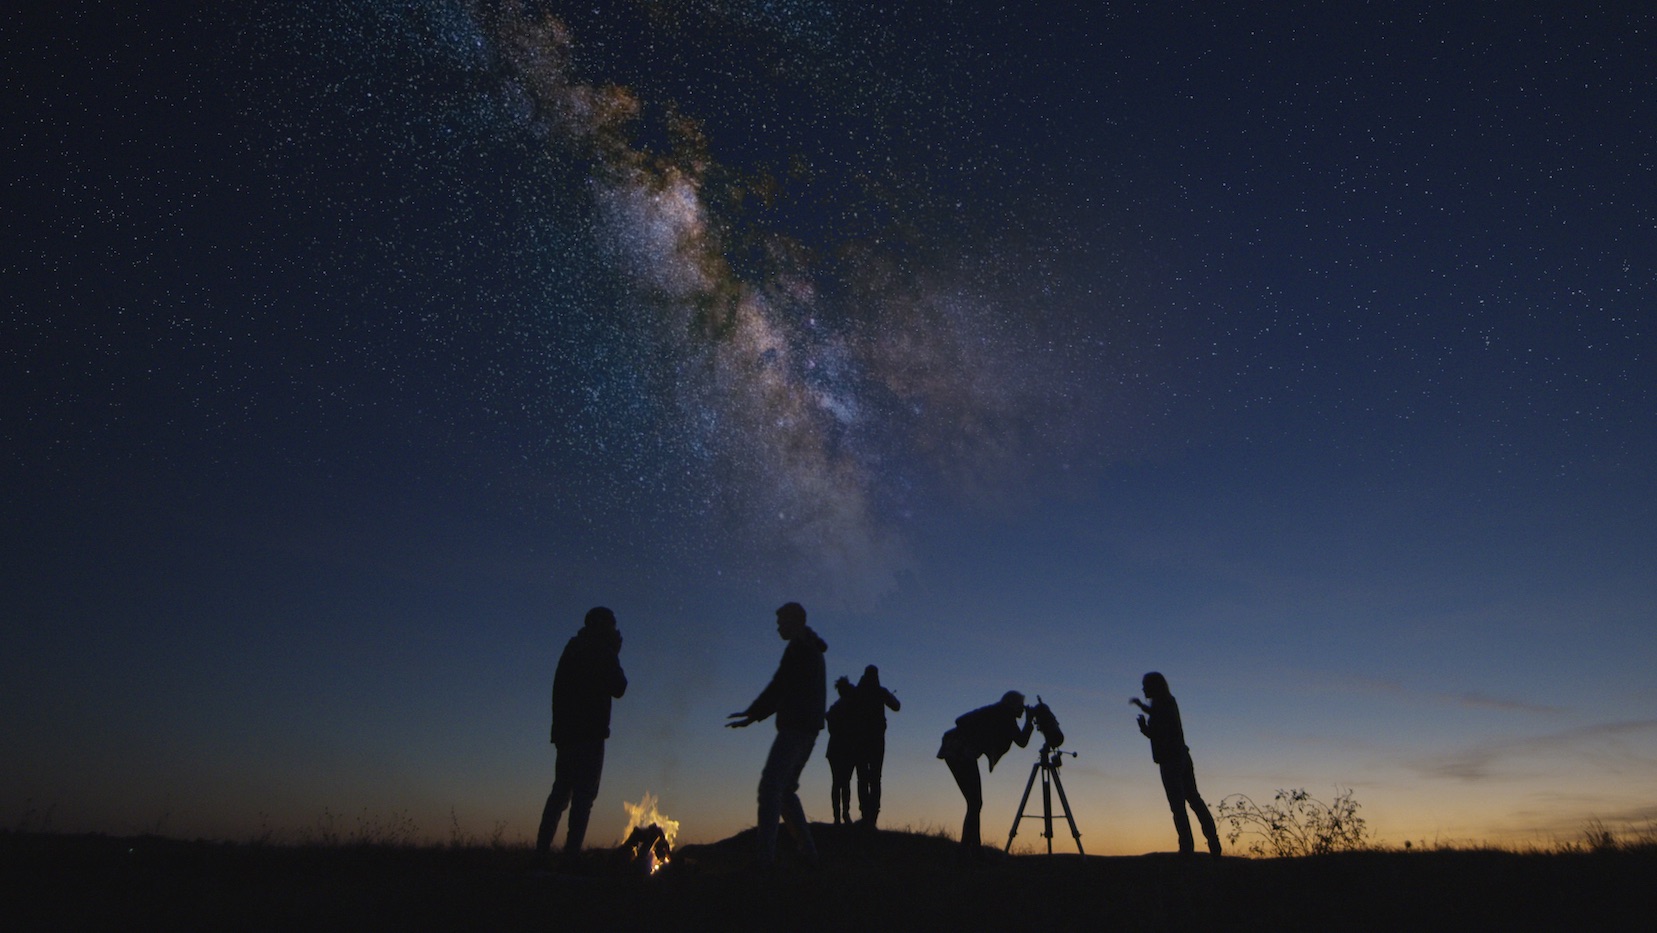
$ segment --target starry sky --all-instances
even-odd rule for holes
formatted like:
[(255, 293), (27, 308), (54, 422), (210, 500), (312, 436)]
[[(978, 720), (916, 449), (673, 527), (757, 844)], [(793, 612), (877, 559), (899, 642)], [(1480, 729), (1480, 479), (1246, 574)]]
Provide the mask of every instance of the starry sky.
[[(957, 832), (963, 805), (935, 746), (953, 718), (1014, 688), (1049, 701), (1068, 735), (1063, 781), (1090, 853), (1138, 853), (1174, 847), (1155, 767), (1126, 702), (1148, 669), (1168, 675), (1206, 797), (1351, 789), (1379, 842), (1546, 844), (1657, 817), (1657, 402), (1652, 303), (1657, 296), (1657, 15), (1644, 3), (1348, 3), (852, 4), (781, 0), (549, 2), (298, 0), (283, 3), (29, 4), (0, 16), (0, 548), (0, 819), (6, 827), (300, 841), (325, 832), (415, 824), (421, 837), (532, 838), (555, 758), (546, 738), (552, 667), (589, 606), (615, 609), (631, 688), (618, 703), (589, 843), (620, 839), (628, 802), (652, 792), (688, 841), (715, 841), (748, 826), (771, 727), (719, 728), (761, 690), (781, 654), (773, 609), (798, 599), (827, 645), (830, 678), (875, 664), (905, 706), (891, 716), (883, 825)], [(985, 841), (1003, 841), (1035, 753), (1016, 749), (986, 780)], [(819, 751), (801, 785), (809, 816), (827, 820), (828, 773)]]

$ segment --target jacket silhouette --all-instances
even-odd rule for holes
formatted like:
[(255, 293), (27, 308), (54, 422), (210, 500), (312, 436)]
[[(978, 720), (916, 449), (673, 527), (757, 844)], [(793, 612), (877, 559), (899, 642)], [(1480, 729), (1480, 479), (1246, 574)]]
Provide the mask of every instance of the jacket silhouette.
[(554, 782), (543, 809), (536, 845), (538, 855), (550, 854), (551, 844), (566, 806), (571, 813), (564, 852), (571, 857), (580, 854), (592, 807), (600, 788), (605, 743), (610, 734), (611, 703), (625, 693), (627, 681), (618, 659), (622, 641), (613, 612), (602, 605), (587, 612), (583, 627), (565, 646), (553, 676), (551, 741), (557, 748)]
[(775, 715), (777, 729), (816, 734), (824, 727), (826, 699), (826, 668), (824, 656), (828, 646), (814, 631), (806, 626), (800, 634), (789, 640), (779, 665), (771, 680), (744, 712), (749, 719), (756, 721)]
[(557, 744), (608, 739), (610, 735), (612, 700), (624, 696), (628, 682), (619, 661), (620, 635), (613, 629), (583, 627), (566, 645), (555, 672), (552, 703), (551, 743)]

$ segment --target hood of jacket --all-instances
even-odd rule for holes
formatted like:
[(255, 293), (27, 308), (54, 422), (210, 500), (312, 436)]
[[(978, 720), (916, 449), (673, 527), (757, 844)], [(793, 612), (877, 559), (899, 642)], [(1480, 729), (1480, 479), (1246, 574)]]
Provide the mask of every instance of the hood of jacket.
[(805, 626), (797, 637), (792, 639), (790, 643), (802, 643), (807, 646), (813, 648), (819, 653), (826, 653), (827, 643), (809, 626)]

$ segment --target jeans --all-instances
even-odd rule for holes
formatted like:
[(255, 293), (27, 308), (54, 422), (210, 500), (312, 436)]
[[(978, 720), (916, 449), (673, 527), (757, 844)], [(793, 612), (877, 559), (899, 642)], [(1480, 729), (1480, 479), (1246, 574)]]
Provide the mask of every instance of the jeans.
[(880, 810), (882, 773), (885, 748), (883, 736), (878, 744), (867, 750), (859, 760), (856, 767), (860, 816), (871, 828), (875, 824)]
[(851, 811), (851, 782), (855, 766), (854, 760), (846, 757), (828, 758), (831, 772), (831, 805), (835, 823), (852, 822)]
[(1213, 853), (1218, 854), (1220, 847), (1216, 825), (1209, 809), (1199, 793), (1194, 776), (1194, 767), (1189, 754), (1181, 754), (1172, 761), (1160, 763), (1161, 778), (1168, 803), (1172, 813), (1178, 838), (1179, 852), (1190, 855), (1195, 847), (1187, 808), (1188, 804), (1196, 813), (1200, 827)]
[(981, 844), (980, 833), (980, 818), (982, 807), (982, 781), (975, 758), (951, 757), (944, 759), (956, 781), (966, 803), (967, 808), (961, 834), (961, 848), (968, 855), (976, 855)]
[(758, 832), (761, 860), (768, 864), (775, 862), (778, 817), (787, 825), (803, 856), (814, 862), (816, 858), (816, 850), (798, 793), (799, 779), (815, 745), (817, 733), (779, 728), (763, 769), (758, 788)]
[(583, 742), (569, 742), (558, 745), (554, 781), (544, 808), (537, 838), (537, 852), (548, 853), (566, 805), (571, 809), (564, 852), (578, 853), (583, 845), (592, 806), (598, 794), (604, 758), (604, 740)]

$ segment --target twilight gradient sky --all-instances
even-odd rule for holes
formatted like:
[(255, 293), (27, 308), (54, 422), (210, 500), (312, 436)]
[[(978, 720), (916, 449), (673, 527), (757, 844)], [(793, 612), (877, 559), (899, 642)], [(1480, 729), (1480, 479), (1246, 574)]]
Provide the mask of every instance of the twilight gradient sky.
[[(0, 528), (0, 819), (9, 827), (298, 839), (324, 819), (417, 822), (422, 833), (531, 836), (553, 770), (546, 709), (556, 656), (590, 605), (615, 608), (632, 688), (618, 705), (591, 843), (620, 837), (624, 802), (653, 791), (690, 841), (715, 841), (746, 826), (771, 727), (719, 728), (760, 690), (781, 653), (771, 610), (795, 598), (828, 643), (830, 677), (877, 664), (905, 707), (890, 719), (885, 824), (958, 829), (961, 802), (934, 748), (953, 717), (1015, 688), (1049, 700), (1080, 755), (1062, 773), (1089, 851), (1132, 854), (1174, 845), (1155, 771), (1126, 701), (1150, 668), (1169, 675), (1207, 797), (1351, 787), (1379, 840), (1545, 842), (1657, 817), (1657, 384), (1651, 303), (1657, 296), (1657, 14), (1648, 3), (1174, 3), (872, 5), (780, 0), (566, 3), (298, 2), (25, 5), (0, 17)], [(1015, 754), (986, 781), (985, 840), (1004, 839), (1034, 752)], [(827, 766), (818, 757), (801, 788), (811, 817), (827, 819)]]

